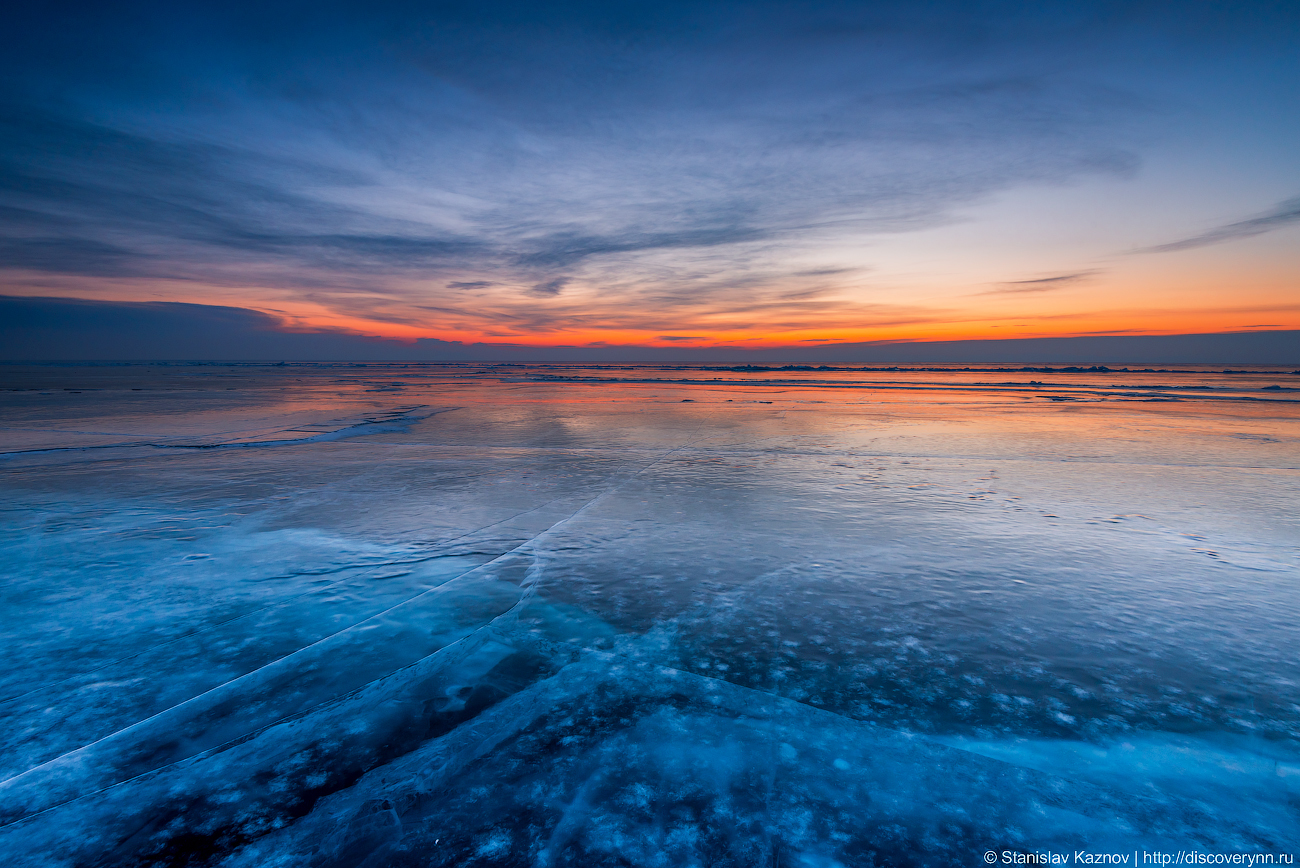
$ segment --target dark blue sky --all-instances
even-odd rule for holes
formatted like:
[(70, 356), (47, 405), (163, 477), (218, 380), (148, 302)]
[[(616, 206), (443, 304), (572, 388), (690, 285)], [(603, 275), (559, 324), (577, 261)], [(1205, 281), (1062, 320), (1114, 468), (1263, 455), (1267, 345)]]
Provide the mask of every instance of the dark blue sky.
[(169, 4), (29, 4), (12, 12), (0, 45), (0, 290), (11, 295), (226, 305), (263, 313), (291, 328), (376, 335), (559, 344), (751, 345), (856, 340), (1297, 328), (1300, 167), (1300, 5), (1292, 3), (961, 3)]

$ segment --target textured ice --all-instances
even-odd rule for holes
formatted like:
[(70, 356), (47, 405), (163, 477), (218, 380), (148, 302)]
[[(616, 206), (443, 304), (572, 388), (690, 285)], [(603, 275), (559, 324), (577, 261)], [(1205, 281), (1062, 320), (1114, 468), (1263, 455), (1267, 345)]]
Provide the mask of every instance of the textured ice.
[(1287, 372), (796, 372), (347, 365), (10, 368), (3, 373), (3, 664), (0, 681), (0, 862), (6, 865), (976, 865), (986, 850), (1293, 852), (1300, 848), (1300, 527), (1300, 414)]

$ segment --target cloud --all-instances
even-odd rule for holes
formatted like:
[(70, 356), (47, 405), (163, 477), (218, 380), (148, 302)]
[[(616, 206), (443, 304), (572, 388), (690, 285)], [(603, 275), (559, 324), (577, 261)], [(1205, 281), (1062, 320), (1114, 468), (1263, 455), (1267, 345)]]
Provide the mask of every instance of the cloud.
[(529, 292), (533, 295), (543, 297), (551, 297), (559, 295), (565, 286), (570, 282), (570, 278), (564, 277), (560, 277), (534, 285)]
[(1300, 221), (1300, 196), (1282, 202), (1270, 212), (1257, 217), (1231, 223), (1192, 237), (1177, 241), (1136, 250), (1134, 253), (1156, 253), (1173, 252), (1197, 248), (1262, 234)]
[[(1104, 125), (1133, 112), (1122, 93), (1054, 78), (1018, 46), (1025, 26), (982, 21), (979, 41), (966, 36), (971, 17), (958, 3), (946, 17), (906, 9), (769, 9), (735, 23), (726, 4), (684, 4), (610, 12), (587, 4), (541, 10), (523, 4), (416, 15), (382, 2), (363, 11), (323, 8), (311, 28), (275, 33), (237, 2), (196, 35), (186, 17), (156, 10), (139, 34), (107, 15), (74, 24), (81, 50), (69, 53), (54, 20), (30, 34), (45, 50), (14, 46), (31, 69), (42, 70), (44, 91), (10, 87), (4, 119), (5, 200), (63, 223), (68, 235), (141, 252), (141, 271), (201, 273), (234, 254), (250, 268), (268, 261), (381, 278), (397, 272), (453, 272), (474, 265), (502, 272), (496, 283), (517, 284), (531, 269), (568, 269), (589, 260), (760, 243), (788, 243), (829, 220), (884, 232), (931, 226), (954, 206), (1017, 183), (1116, 170), (1128, 151)], [(103, 61), (135, 56), (143, 81)], [(976, 51), (973, 64), (950, 63), (963, 46)], [(351, 57), (347, 71), (333, 71), (327, 58)], [(1042, 25), (1031, 35), (1051, 41), (1056, 25)], [(163, 32), (174, 50), (156, 50)]]
[(687, 341), (706, 341), (708, 337), (700, 336), (665, 335), (660, 335), (655, 339), (662, 341), (674, 342)]
[(0, 269), (9, 268), (77, 275), (106, 276), (128, 276), (141, 273), (146, 257), (135, 251), (90, 238), (30, 237), (0, 238)]
[[(743, 13), (728, 3), (323, 5), (300, 27), (238, 0), (202, 14), (155, 6), (136, 27), (103, 12), (68, 21), (36, 11), (0, 68), (0, 267), (82, 278), (84, 287), (123, 277), (247, 288), (272, 303), (309, 302), (336, 315), (385, 321), (520, 330), (641, 324), (651, 333), (782, 323), (801, 326), (849, 316), (857, 324), (927, 317), (905, 306), (887, 311), (834, 299), (882, 235), (941, 226), (973, 202), (1013, 187), (1132, 172), (1146, 102), (1086, 74), (1088, 62), (1059, 64), (1061, 46), (1086, 54), (1104, 40), (1107, 13), (1090, 7), (1066, 16), (989, 13), (966, 4), (761, 4)], [(995, 290), (1029, 292), (1059, 285), (1044, 280)], [(827, 249), (847, 252), (847, 263), (821, 258)]]
[[(340, 190), (366, 185), (364, 175), (305, 159), (287, 159), (252, 148), (191, 141), (176, 142), (74, 118), (56, 116), (42, 109), (0, 104), (0, 130), (7, 144), (0, 152), (0, 228), (7, 246), (0, 264), (61, 273), (203, 276), (219, 261), (224, 267), (284, 262), (331, 271), (389, 273), (453, 262), (459, 265), (483, 252), (482, 242), (395, 217), (387, 217), (319, 195), (322, 189)], [(43, 228), (50, 235), (30, 238), (32, 227)]]
[(1005, 282), (1000, 289), (989, 290), (973, 294), (979, 296), (1036, 293), (1046, 292), (1085, 280), (1099, 273), (1099, 270), (1094, 269), (1081, 272), (1070, 273), (1042, 278)]
[(595, 256), (653, 251), (725, 246), (758, 240), (764, 236), (764, 232), (756, 227), (736, 226), (703, 227), (657, 232), (632, 231), (603, 235), (585, 235), (561, 233), (535, 241), (529, 240), (524, 244), (534, 249), (519, 254), (515, 261), (526, 267), (568, 267)]
[(1043, 278), (1014, 281), (1008, 281), (1008, 285), (1056, 285), (1078, 281), (1096, 274), (1096, 269), (1087, 271), (1054, 276)]

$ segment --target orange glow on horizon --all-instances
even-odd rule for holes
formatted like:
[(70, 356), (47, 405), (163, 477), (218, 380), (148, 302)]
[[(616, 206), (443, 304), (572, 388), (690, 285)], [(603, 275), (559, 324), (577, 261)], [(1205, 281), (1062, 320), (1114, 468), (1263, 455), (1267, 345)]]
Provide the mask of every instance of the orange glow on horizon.
[(1164, 335), (1300, 329), (1300, 304), (1287, 268), (1261, 267), (1248, 276), (1205, 267), (1164, 272), (1142, 261), (1128, 271), (1049, 291), (998, 288), (979, 282), (937, 287), (917, 285), (881, 289), (865, 286), (827, 287), (804, 297), (785, 286), (758, 287), (744, 295), (704, 292), (674, 306), (647, 294), (608, 297), (599, 287), (575, 285), (558, 296), (540, 298), (504, 290), (458, 295), (430, 285), (395, 285), (368, 295), (320, 293), (307, 299), (288, 289), (256, 286), (230, 287), (161, 280), (29, 285), (6, 290), (16, 295), (76, 297), (97, 301), (143, 303), (172, 302), (230, 307), (263, 314), (278, 332), (333, 333), (409, 343), (427, 339), (468, 344), (534, 346), (774, 349), (848, 343), (955, 341), (1125, 335)]
[(710, 332), (703, 329), (682, 329), (683, 339), (665, 340), (659, 330), (611, 329), (570, 330), (540, 334), (520, 334), (396, 325), (357, 318), (321, 317), (298, 317), (285, 332), (334, 332), (411, 343), (426, 339), (466, 344), (481, 343), (543, 347), (566, 346), (604, 346), (701, 348), (722, 347), (765, 349), (846, 343), (992, 340), (1075, 337), (1109, 335), (1162, 335), (1300, 329), (1297, 317), (1267, 317), (1274, 322), (1261, 323), (1259, 313), (1248, 312), (1235, 316), (1190, 312), (1175, 316), (1155, 312), (1137, 319), (1070, 317), (1071, 323), (987, 322), (936, 323), (921, 327), (831, 328), (790, 331), (760, 330)]

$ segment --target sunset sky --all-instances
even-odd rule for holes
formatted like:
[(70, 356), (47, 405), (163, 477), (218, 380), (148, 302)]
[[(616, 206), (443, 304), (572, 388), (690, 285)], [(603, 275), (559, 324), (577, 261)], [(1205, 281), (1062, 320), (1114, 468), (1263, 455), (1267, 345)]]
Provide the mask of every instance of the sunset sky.
[(284, 330), (543, 345), (748, 346), (829, 342), (1300, 329), (1300, 5), (1293, 2), (497, 3), (235, 3), (27, 4), (8, 13), (0, 44), (0, 294), (124, 302), (182, 302), (249, 309), (276, 317)]

